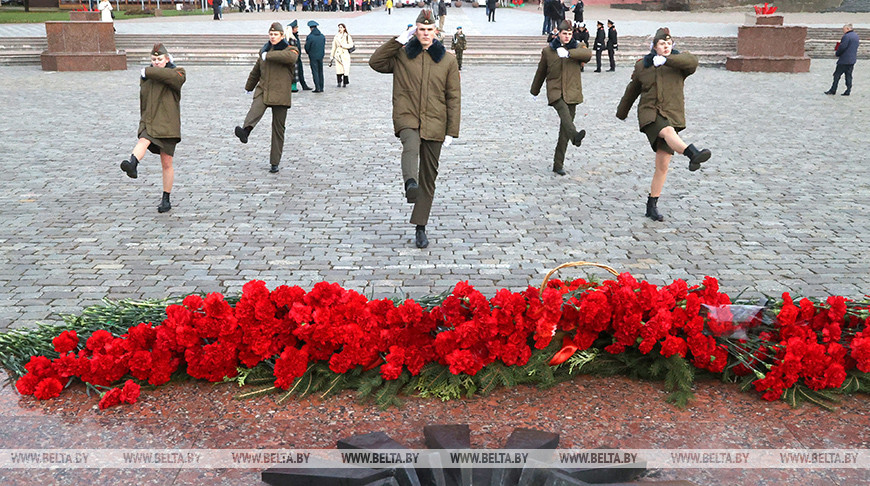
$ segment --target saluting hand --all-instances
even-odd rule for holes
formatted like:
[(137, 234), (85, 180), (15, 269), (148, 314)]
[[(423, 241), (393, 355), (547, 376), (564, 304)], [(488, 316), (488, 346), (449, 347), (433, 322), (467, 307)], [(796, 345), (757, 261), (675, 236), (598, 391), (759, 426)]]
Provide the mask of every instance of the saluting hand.
[(396, 40), (403, 45), (407, 43), (416, 31), (416, 26), (412, 26), (398, 36), (397, 36)]

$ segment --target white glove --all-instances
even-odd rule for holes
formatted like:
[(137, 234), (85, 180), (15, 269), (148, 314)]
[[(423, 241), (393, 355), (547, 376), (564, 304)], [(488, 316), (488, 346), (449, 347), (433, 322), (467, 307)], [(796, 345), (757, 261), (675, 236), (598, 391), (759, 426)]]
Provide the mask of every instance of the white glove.
[(266, 62), (267, 52), (265, 52), (265, 51), (261, 53), (261, 59)]
[(568, 58), (569, 56), (568, 50), (563, 47), (560, 47), (556, 49), (557, 55), (561, 58)]
[(412, 27), (408, 29), (399, 35), (396, 39), (399, 43), (403, 45), (407, 43), (416, 31), (416, 26), (412, 26)]
[(656, 67), (663, 65), (664, 65), (667, 59), (665, 56), (657, 55), (653, 57), (653, 65)]
[(453, 138), (453, 137), (449, 135), (445, 135), (445, 138), (443, 143), (443, 147), (448, 147), (452, 144)]
[(142, 68), (140, 72), (140, 75), (142, 79), (146, 79), (146, 68)]

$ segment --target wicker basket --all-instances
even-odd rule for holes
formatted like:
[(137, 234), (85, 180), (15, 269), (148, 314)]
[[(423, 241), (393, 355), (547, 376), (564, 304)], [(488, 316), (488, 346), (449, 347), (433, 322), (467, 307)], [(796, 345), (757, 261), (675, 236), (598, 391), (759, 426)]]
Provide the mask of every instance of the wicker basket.
[(575, 262), (569, 262), (560, 265), (548, 272), (544, 278), (540, 288), (542, 294), (549, 280), (554, 273), (563, 268), (586, 266), (592, 266), (604, 269), (616, 276), (620, 274), (611, 267), (606, 265), (592, 262), (580, 261)]

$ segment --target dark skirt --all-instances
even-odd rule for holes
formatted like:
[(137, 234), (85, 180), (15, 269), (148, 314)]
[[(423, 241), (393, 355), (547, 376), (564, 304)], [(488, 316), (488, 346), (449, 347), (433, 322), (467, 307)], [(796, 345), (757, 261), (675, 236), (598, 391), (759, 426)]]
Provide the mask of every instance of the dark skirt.
[(155, 154), (159, 155), (160, 153), (164, 153), (170, 156), (174, 156), (176, 146), (180, 141), (180, 139), (174, 138), (156, 138), (149, 135), (146, 130), (143, 129), (138, 135), (139, 138), (143, 138), (148, 140), (152, 143), (147, 147), (149, 151)]
[[(641, 130), (647, 137), (653, 152), (661, 150), (673, 155), (674, 153), (673, 149), (669, 146), (663, 138), (659, 137), (660, 132), (664, 127), (672, 126), (670, 122), (660, 114), (657, 113), (656, 120), (642, 127)], [(680, 132), (684, 128), (675, 128), (676, 132)]]

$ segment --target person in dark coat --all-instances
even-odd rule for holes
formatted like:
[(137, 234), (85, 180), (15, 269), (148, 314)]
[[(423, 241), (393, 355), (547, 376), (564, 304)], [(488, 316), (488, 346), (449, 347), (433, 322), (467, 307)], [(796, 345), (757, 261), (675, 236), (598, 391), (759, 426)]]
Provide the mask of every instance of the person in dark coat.
[(601, 73), (601, 60), (602, 52), (605, 47), (605, 35), (604, 26), (599, 20), (597, 23), (597, 28), (596, 37), (593, 46), (593, 50), (595, 51), (596, 63), (596, 69), (594, 72)]
[(431, 10), (424, 10), (418, 15), (415, 25), (380, 46), (370, 57), (369, 66), (379, 73), (392, 74), (393, 82), (392, 97), (393, 109), (392, 113), (394, 134), (402, 141), (401, 166), (406, 200), (414, 205), (410, 221), (415, 226), (415, 247), (426, 248), (429, 244), (426, 228), (433, 200), (441, 150), (451, 144), (454, 137), (459, 137), (461, 110), (461, 92), (459, 71), (456, 59), (435, 36), (435, 22)]
[(833, 96), (836, 92), (841, 75), (845, 75), (846, 91), (841, 94), (844, 96), (849, 96), (851, 92), (852, 82), (852, 74), (854, 66), (857, 60), (857, 52), (859, 44), (859, 39), (857, 34), (853, 29), (852, 24), (846, 24), (843, 28), (844, 33), (840, 41), (837, 45), (835, 54), (838, 58), (835, 70), (833, 76), (833, 83), (830, 89), (824, 93)]
[(610, 69), (609, 67), (608, 72), (615, 72), (615, 52), (618, 48), (617, 32), (614, 24), (610, 19), (607, 22), (608, 27), (608, 31), (606, 47), (608, 54)]
[(267, 108), (272, 108), (272, 127), (270, 161), (270, 173), (277, 173), (283, 151), (286, 116), (291, 103), (293, 74), (299, 55), (297, 48), (293, 47), (285, 40), (283, 27), (280, 22), (274, 22), (269, 28), (269, 41), (261, 48), (256, 62), (246, 82), (245, 89), (248, 93), (254, 92), (253, 100), (242, 126), (235, 126), (235, 134), (242, 143), (247, 143), (250, 133), (262, 118)]
[(222, 12), (221, 13), (222, 0), (213, 0), (212, 4), (213, 8), (213, 20), (221, 20), (221, 16)]
[(160, 156), (162, 171), (163, 193), (162, 200), (157, 209), (160, 214), (171, 210), (170, 195), (174, 180), (173, 158), (176, 146), (180, 141), (180, 105), (181, 89), (186, 80), (185, 69), (175, 66), (163, 44), (155, 44), (151, 51), (151, 66), (140, 70), (140, 119), (138, 129), (138, 141), (129, 159), (121, 162), (120, 167), (130, 178), (138, 178), (138, 164), (144, 157), (147, 150)]
[(584, 23), (584, 4), (582, 0), (577, 0), (577, 3), (573, 6), (574, 20), (575, 23)]
[[(287, 39), (288, 44), (296, 48), (301, 54), (302, 48), (298, 32), (298, 23), (295, 18), (289, 25), (291, 29), (290, 34), (284, 36), (286, 41)], [(307, 85), (304, 76), (304, 71), (302, 59), (301, 55), (297, 58), (296, 69), (296, 80), (303, 90), (311, 90), (312, 88)]]
[(590, 36), (588, 31), (586, 28), (584, 23), (580, 23), (575, 25), (573, 33), (573, 38), (587, 48), (589, 47), (589, 38)]
[(554, 2), (558, 0), (543, 0), (543, 13), (544, 19), (542, 29), (542, 35), (549, 35), (552, 29), (551, 12), (554, 7)]
[(678, 133), (686, 127), (684, 101), (684, 83), (686, 78), (696, 71), (699, 59), (691, 53), (674, 50), (669, 28), (661, 28), (656, 31), (650, 53), (636, 63), (631, 79), (617, 108), (616, 118), (625, 120), (635, 100), (640, 97), (637, 111), (640, 130), (645, 134), (655, 155), (655, 169), (646, 206), (646, 216), (656, 221), (661, 221), (665, 218), (657, 211), (657, 202), (665, 182), (671, 158), (675, 152), (685, 154), (689, 159), (689, 171), (699, 170), (702, 163), (710, 159), (711, 151), (706, 149), (701, 150), (685, 143)]
[(323, 64), (323, 59), (325, 55), (325, 37), (317, 28), (319, 24), (316, 21), (312, 20), (306, 23), (311, 30), (306, 39), (305, 50), (309, 57), (309, 61), (315, 86), (314, 93), (322, 93), (324, 89)]
[(495, 22), (495, 10), (497, 7), (497, 0), (486, 0), (486, 5), (488, 22)]
[(558, 29), (558, 37), (542, 50), (541, 58), (529, 92), (536, 98), (546, 79), (546, 92), (549, 105), (554, 108), (560, 119), (558, 140), (554, 156), (553, 171), (561, 176), (566, 174), (563, 167), (568, 140), (575, 146), (580, 146), (586, 134), (585, 130), (577, 130), (574, 121), (576, 105), (583, 102), (581, 75), (581, 65), (591, 59), (591, 51), (572, 38), (573, 32), (571, 21), (563, 20)]

